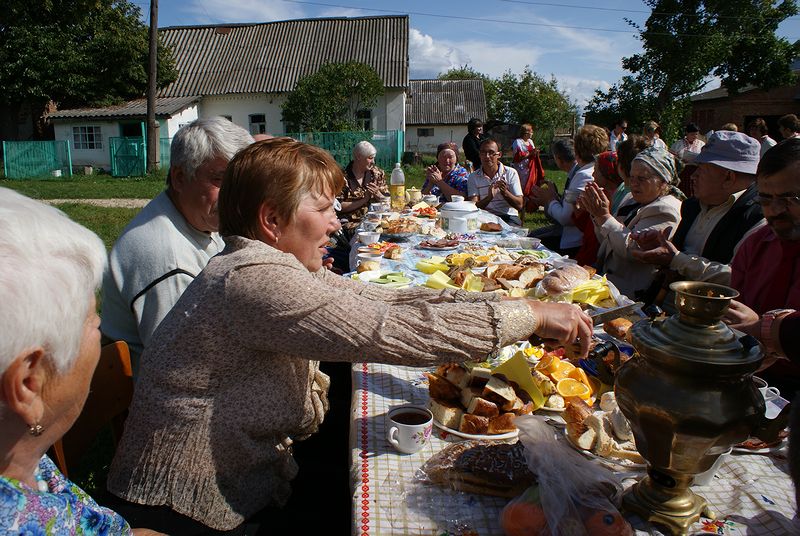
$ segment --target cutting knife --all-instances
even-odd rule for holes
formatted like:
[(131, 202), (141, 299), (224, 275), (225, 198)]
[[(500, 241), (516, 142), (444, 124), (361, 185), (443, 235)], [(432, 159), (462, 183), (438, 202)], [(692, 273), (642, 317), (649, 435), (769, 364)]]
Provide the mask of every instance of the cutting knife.
[(644, 304), (641, 302), (634, 302), (636, 303), (629, 304), (593, 314), (589, 314), (593, 321), (593, 326), (598, 326), (608, 321), (616, 318), (625, 316), (641, 308)]

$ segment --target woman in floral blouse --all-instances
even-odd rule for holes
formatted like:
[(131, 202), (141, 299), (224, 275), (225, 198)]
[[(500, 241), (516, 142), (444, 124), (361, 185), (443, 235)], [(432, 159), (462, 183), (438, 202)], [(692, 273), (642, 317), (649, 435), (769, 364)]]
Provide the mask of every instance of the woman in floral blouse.
[(452, 195), (467, 196), (467, 178), (469, 174), (467, 170), (457, 163), (457, 155), (458, 147), (454, 142), (441, 143), (437, 148), (437, 163), (428, 167), (426, 171), (426, 179), (423, 185), (422, 193), (440, 196), (450, 201)]
[(377, 151), (373, 145), (366, 141), (361, 141), (353, 147), (353, 159), (345, 169), (345, 186), (337, 197), (342, 207), (338, 214), (356, 224), (362, 219), (368, 210), (370, 202), (380, 202), (389, 196), (388, 188), (384, 171), (375, 165), (375, 159)]
[[(0, 188), (0, 301), (0, 460), (0, 534), (132, 534), (129, 524), (115, 512), (99, 505), (81, 489), (62, 475), (44, 452), (74, 424), (87, 397), (91, 380), (100, 355), (99, 318), (96, 313), (95, 297), (106, 261), (106, 252), (101, 239), (54, 208), (29, 199), (5, 188)], [(135, 534), (156, 534), (146, 529), (136, 529)]]

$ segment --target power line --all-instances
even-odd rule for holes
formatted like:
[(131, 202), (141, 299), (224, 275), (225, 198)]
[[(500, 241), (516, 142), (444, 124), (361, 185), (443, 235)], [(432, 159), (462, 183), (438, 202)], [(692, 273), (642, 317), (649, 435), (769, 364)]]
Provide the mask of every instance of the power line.
[[(500, 0), (502, 2), (550, 7), (567, 8), (573, 8), (577, 9), (627, 13), (637, 13), (661, 16), (667, 16), (680, 15), (695, 16), (699, 17), (700, 15), (685, 14), (676, 12), (658, 12), (654, 11), (630, 9), (601, 7), (571, 4), (542, 2), (526, 0)], [(730, 15), (722, 15), (717, 18), (734, 19), (745, 19), (749, 17)], [(797, 19), (800, 18), (796, 16), (791, 16), (781, 20)]]
[[(454, 15), (445, 15), (430, 13), (383, 9), (369, 8), (358, 6), (350, 6), (338, 4), (333, 4), (309, 1), (305, 0), (282, 0), (285, 2), (326, 7), (331, 7), (345, 9), (352, 9), (375, 12), (438, 18), (452, 20), (464, 20), (474, 22), (484, 23), (488, 22), (515, 25), (578, 30), (639, 35), (638, 31), (603, 28), (599, 28), (556, 24), (529, 22), (509, 20), (469, 17)], [(708, 37), (708, 34), (691, 34), (647, 31), (646, 34), (656, 36), (689, 37), (695, 37), (699, 38)]]

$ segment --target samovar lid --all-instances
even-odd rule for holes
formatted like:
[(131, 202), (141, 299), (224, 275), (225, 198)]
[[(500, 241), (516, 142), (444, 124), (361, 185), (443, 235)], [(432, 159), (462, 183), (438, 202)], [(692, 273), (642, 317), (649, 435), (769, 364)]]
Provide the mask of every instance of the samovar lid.
[(732, 300), (738, 296), (738, 292), (728, 287), (709, 283), (684, 281), (673, 283), (669, 286), (675, 293), (675, 305), (679, 313), (664, 320), (644, 320), (635, 324), (631, 331), (632, 343), (640, 355), (670, 362), (675, 366), (696, 364), (719, 365), (723, 374), (734, 374), (751, 371), (763, 357), (763, 350), (756, 340), (730, 328), (721, 321)]

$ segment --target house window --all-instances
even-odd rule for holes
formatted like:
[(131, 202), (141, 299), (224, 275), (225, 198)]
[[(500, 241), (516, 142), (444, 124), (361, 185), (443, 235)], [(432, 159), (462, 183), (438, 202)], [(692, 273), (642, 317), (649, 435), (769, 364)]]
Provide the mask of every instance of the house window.
[(356, 113), (356, 123), (362, 130), (367, 131), (372, 131), (372, 115), (371, 110), (361, 110)]
[(262, 134), (266, 134), (266, 121), (265, 114), (250, 114), (249, 117), (249, 130), (251, 135)]
[(102, 149), (101, 127), (97, 126), (81, 126), (79, 127), (73, 127), (73, 144), (75, 149)]
[(418, 137), (433, 137), (434, 135), (434, 128), (419, 128), (418, 127), (417, 132)]

